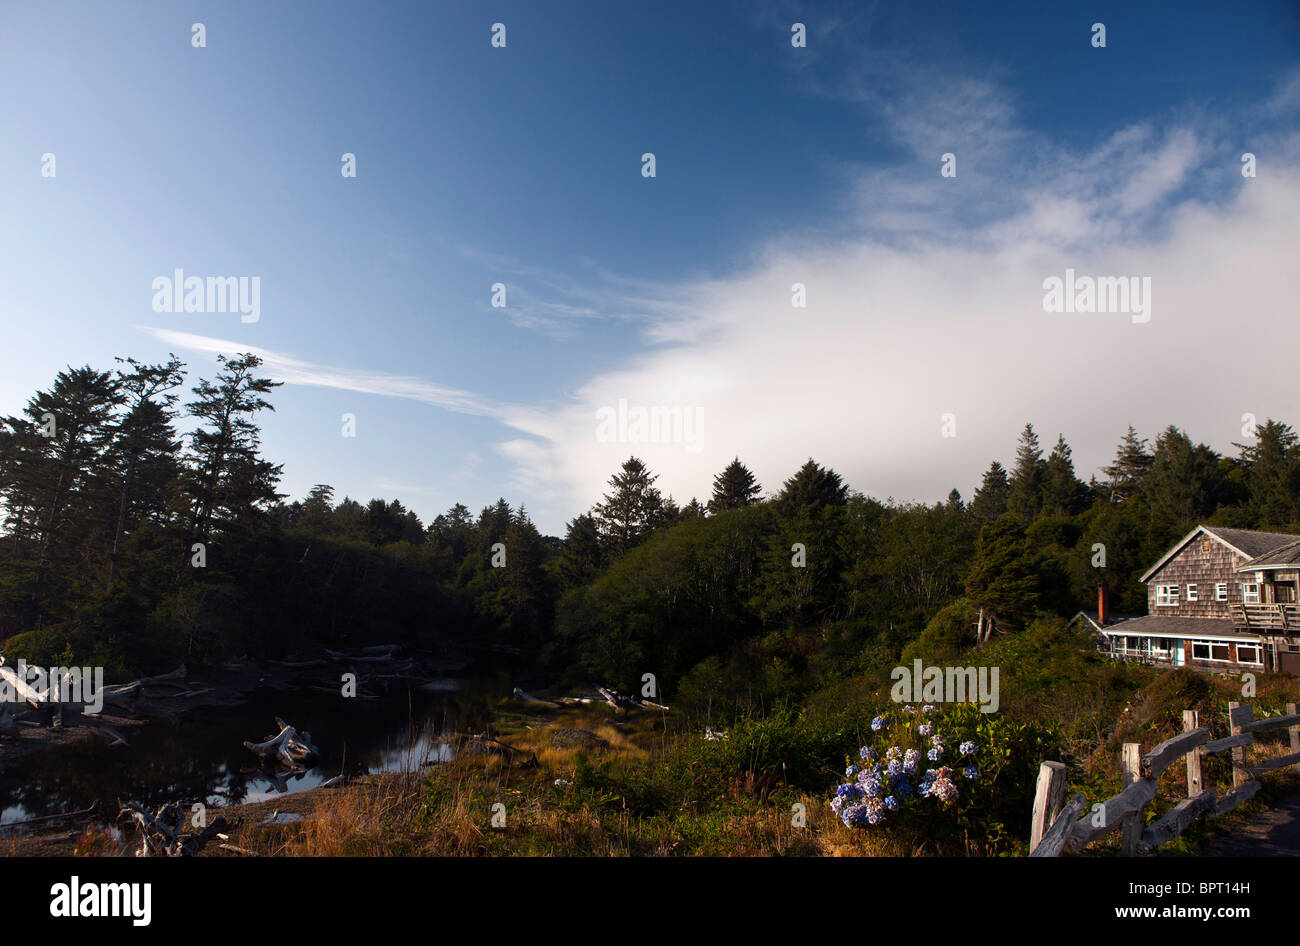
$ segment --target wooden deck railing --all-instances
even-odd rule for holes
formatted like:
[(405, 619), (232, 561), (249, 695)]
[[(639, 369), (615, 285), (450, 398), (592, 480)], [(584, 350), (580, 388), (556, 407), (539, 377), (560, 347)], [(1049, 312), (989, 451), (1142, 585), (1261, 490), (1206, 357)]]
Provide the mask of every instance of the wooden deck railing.
[[(1291, 765), (1300, 766), (1300, 716), (1294, 703), (1287, 704), (1285, 716), (1254, 720), (1252, 706), (1231, 702), (1229, 706), (1230, 736), (1210, 741), (1208, 728), (1200, 727), (1196, 711), (1184, 711), (1184, 732), (1142, 754), (1139, 743), (1124, 743), (1122, 755), (1125, 789), (1099, 806), (1100, 810), (1088, 815), (1082, 793), (1065, 802), (1066, 768), (1060, 761), (1041, 763), (1031, 825), (1030, 857), (1052, 857), (1081, 850), (1088, 844), (1116, 830), (1122, 830), (1121, 856), (1149, 853), (1178, 836), (1201, 815), (1221, 816), (1255, 795), (1262, 786), (1255, 776)], [(1143, 810), (1155, 798), (1159, 775), (1186, 755), (1188, 796), (1154, 824), (1144, 825)], [(1245, 747), (1253, 744), (1255, 732), (1281, 728), (1289, 729), (1291, 754), (1249, 766), (1245, 762)], [(1205, 789), (1201, 781), (1201, 760), (1205, 755), (1232, 751), (1233, 788), (1220, 797), (1213, 789)]]
[(1286, 603), (1273, 603), (1271, 604), (1233, 604), (1230, 609), (1234, 626), (1240, 629), (1255, 631), (1263, 630), (1285, 632), (1300, 632), (1300, 604)]

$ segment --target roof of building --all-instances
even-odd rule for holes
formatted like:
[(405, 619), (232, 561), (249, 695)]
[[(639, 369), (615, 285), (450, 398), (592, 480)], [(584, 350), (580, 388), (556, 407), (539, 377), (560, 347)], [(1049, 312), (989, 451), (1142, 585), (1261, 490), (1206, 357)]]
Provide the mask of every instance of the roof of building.
[(1257, 640), (1261, 635), (1257, 632), (1249, 632), (1236, 629), (1230, 619), (1196, 618), (1157, 616), (1147, 615), (1104, 625), (1100, 629), (1103, 634), (1116, 634), (1184, 638), (1227, 638)]
[(1281, 546), (1300, 542), (1300, 537), (1294, 534), (1270, 532), (1212, 526), (1201, 526), (1204, 530), (1214, 535), (1244, 554), (1253, 558), (1261, 556)]
[(1259, 555), (1237, 569), (1239, 572), (1266, 569), (1291, 568), (1300, 567), (1300, 538), (1293, 538), (1293, 540)]
[[(1215, 526), (1199, 525), (1168, 550), (1164, 556), (1142, 575), (1139, 580), (1145, 582), (1199, 534), (1210, 536), (1244, 557), (1251, 560), (1248, 564), (1256, 567), (1256, 560), (1270, 558), (1272, 553), (1300, 541), (1300, 536), (1293, 534), (1268, 532)], [(1238, 570), (1251, 570), (1245, 567)]]

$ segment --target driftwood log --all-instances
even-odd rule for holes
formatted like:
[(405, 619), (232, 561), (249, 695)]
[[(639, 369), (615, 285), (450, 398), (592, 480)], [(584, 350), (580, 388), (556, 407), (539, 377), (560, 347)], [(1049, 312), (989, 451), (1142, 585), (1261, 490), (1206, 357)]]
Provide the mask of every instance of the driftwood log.
[(230, 826), (224, 819), (219, 817), (199, 832), (181, 833), (184, 814), (180, 806), (173, 802), (165, 805), (152, 815), (145, 811), (123, 806), (118, 819), (127, 818), (140, 830), (141, 845), (136, 856), (142, 857), (157, 856), (181, 857), (197, 855), (212, 839), (222, 835)]
[(309, 732), (300, 732), (277, 716), (276, 723), (280, 728), (280, 733), (260, 743), (244, 741), (244, 746), (266, 760), (280, 760), (293, 769), (303, 763), (314, 761), (320, 757), (319, 751), (312, 742)]
[(530, 704), (543, 706), (549, 708), (559, 708), (560, 704), (535, 698), (528, 694), (518, 687), (515, 687), (512, 695), (514, 699)]

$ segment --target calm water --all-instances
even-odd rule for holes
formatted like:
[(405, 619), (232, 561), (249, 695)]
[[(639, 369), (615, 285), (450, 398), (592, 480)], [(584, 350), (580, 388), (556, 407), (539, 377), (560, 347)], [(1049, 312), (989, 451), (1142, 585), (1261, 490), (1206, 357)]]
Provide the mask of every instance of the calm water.
[[(312, 788), (344, 771), (351, 775), (416, 767), (428, 760), (446, 759), (447, 747), (434, 741), (438, 733), (481, 729), (491, 705), (512, 691), (509, 675), (456, 680), (439, 680), (374, 701), (355, 701), (317, 692), (257, 691), (246, 705), (235, 708), (196, 709), (192, 718), (181, 723), (157, 722), (121, 730), (131, 745), (111, 749), (103, 736), (17, 760), (0, 777), (0, 824), (83, 809), (98, 800), (101, 814), (116, 815), (118, 801), (155, 809), (168, 801), (215, 806), (259, 801)], [(308, 771), (279, 781), (262, 772), (260, 760), (242, 745), (244, 740), (259, 741), (274, 733), (276, 715), (310, 734), (322, 758)]]

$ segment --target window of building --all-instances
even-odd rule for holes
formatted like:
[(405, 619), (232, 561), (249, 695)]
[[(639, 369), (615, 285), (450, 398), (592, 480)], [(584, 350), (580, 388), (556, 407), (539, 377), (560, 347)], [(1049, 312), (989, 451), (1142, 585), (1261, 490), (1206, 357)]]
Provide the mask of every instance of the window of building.
[(1237, 656), (1238, 662), (1250, 664), (1261, 665), (1262, 663), (1260, 648), (1258, 644), (1237, 644)]
[(1193, 583), (1188, 583), (1186, 587), (1186, 601), (1190, 602), (1194, 602), (1198, 600), (1197, 584)]
[(1202, 660), (1228, 662), (1230, 658), (1230, 646), (1226, 643), (1202, 641), (1192, 643), (1192, 653), (1193, 659)]
[(1228, 584), (1225, 582), (1219, 582), (1215, 584), (1215, 601), (1226, 601), (1228, 598)]
[(1260, 600), (1259, 584), (1255, 583), (1242, 583), (1242, 599), (1245, 604), (1258, 604)]
[(1176, 606), (1178, 603), (1179, 591), (1179, 586), (1175, 584), (1165, 584), (1156, 586), (1156, 606)]

